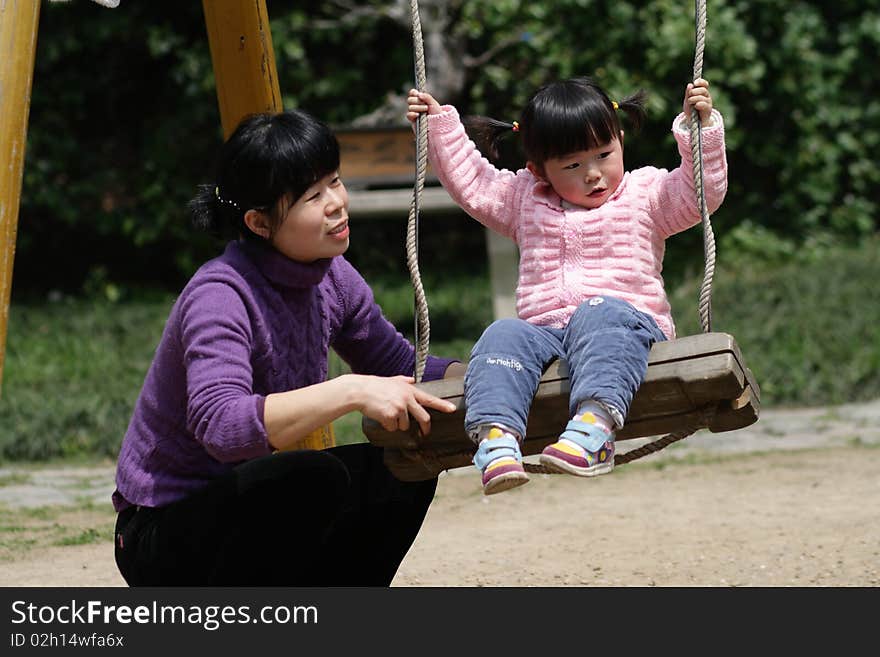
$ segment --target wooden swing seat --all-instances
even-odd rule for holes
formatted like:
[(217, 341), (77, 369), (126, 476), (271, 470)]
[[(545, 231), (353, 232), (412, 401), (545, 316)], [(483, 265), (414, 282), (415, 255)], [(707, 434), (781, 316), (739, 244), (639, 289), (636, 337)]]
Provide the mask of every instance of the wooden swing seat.
[[(760, 409), (759, 388), (733, 337), (727, 333), (711, 332), (656, 343), (651, 350), (646, 377), (634, 399), (624, 426), (617, 434), (617, 441), (706, 428), (715, 433), (738, 429), (756, 422)], [(363, 431), (372, 444), (385, 448), (385, 463), (396, 477), (403, 481), (419, 481), (435, 477), (444, 470), (470, 465), (475, 448), (464, 431), (463, 379), (458, 377), (421, 383), (420, 387), (439, 397), (452, 401), (458, 408), (451, 414), (431, 411), (432, 431), (427, 437), (418, 438), (416, 423), (409, 432), (388, 432), (375, 421), (365, 417), (362, 424)], [(524, 456), (539, 454), (545, 446), (555, 441), (568, 421), (569, 383), (565, 362), (557, 361), (550, 365), (540, 381), (530, 412), (522, 451)]]

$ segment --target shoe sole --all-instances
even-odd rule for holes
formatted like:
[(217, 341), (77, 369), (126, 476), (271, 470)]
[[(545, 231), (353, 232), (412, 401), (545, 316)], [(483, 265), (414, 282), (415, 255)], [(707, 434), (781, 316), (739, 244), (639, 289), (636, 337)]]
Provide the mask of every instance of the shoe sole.
[(585, 468), (576, 466), (563, 459), (542, 453), (539, 459), (541, 465), (542, 465), (552, 472), (583, 477), (591, 477), (605, 474), (613, 470), (614, 464), (614, 459)]
[(483, 488), (484, 495), (490, 495), (500, 493), (522, 485), (529, 482), (529, 476), (524, 472), (515, 472), (517, 471), (498, 475), (485, 484)]

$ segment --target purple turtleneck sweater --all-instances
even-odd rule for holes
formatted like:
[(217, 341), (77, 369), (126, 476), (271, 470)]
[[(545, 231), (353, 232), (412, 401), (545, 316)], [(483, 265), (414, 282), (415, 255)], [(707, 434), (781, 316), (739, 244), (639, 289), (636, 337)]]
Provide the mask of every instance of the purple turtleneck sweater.
[[(132, 504), (153, 507), (163, 506), (182, 498), (229, 471), (237, 463), (271, 453), (262, 413), (266, 396), (318, 383), (326, 380), (328, 348), (332, 346), (353, 372), (389, 376), (414, 372), (414, 348), (384, 317), (363, 277), (341, 256), (306, 264), (290, 260), (269, 246), (231, 241), (221, 256), (204, 264), (185, 287), (173, 307), (140, 394), (119, 454), (113, 502), (117, 512)], [(428, 357), (424, 380), (440, 379), (452, 360)]]

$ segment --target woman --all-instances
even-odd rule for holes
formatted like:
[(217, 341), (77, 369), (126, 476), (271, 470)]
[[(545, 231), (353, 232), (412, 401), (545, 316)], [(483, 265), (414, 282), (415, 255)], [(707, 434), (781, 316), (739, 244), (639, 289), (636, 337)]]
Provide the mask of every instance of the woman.
[[(129, 585), (388, 585), (417, 534), (437, 482), (399, 483), (382, 464), (382, 450), (364, 443), (321, 451), (297, 450), (298, 443), (316, 429), (351, 411), (359, 411), (391, 430), (409, 430), (411, 415), (424, 435), (431, 429), (427, 407), (451, 413), (455, 406), (413, 386), (413, 348), (382, 315), (364, 279), (342, 256), (349, 246), (348, 196), (339, 175), (339, 147), (334, 134), (322, 123), (300, 110), (247, 117), (222, 147), (213, 184), (203, 186), (190, 206), (197, 227), (236, 234), (222, 255), (204, 264), (186, 285), (172, 309), (121, 448), (113, 502), (118, 514), (115, 543), (117, 565)], [(463, 366), (448, 359), (428, 358), (425, 380), (463, 374)], [(326, 381), (328, 348), (332, 347), (351, 367), (352, 373)]]

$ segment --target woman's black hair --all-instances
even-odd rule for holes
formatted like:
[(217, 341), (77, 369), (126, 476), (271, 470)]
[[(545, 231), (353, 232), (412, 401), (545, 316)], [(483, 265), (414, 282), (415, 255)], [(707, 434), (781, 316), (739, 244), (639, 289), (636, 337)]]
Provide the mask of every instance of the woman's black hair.
[[(617, 109), (625, 113), (637, 133), (645, 116), (646, 91), (640, 90), (617, 102), (617, 108), (602, 88), (588, 77), (577, 77), (544, 85), (534, 93), (523, 110), (515, 130), (521, 135), (526, 159), (541, 167), (546, 160), (563, 156), (576, 151), (589, 150), (618, 138), (621, 130)], [(514, 133), (514, 124), (483, 117), (465, 117), (464, 122), (468, 133), (483, 153), (493, 161), (498, 159), (500, 141), (505, 135)]]
[(245, 117), (220, 149), (215, 167), (215, 183), (199, 186), (198, 194), (188, 203), (194, 226), (219, 234), (261, 239), (244, 224), (244, 215), (250, 208), (266, 212), (270, 219), (270, 235), (274, 233), (280, 225), (290, 204), (294, 203), (314, 183), (338, 169), (340, 158), (338, 141), (330, 129), (323, 123), (302, 110), (290, 110), (279, 113), (259, 113)]

